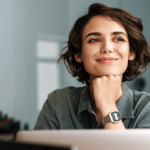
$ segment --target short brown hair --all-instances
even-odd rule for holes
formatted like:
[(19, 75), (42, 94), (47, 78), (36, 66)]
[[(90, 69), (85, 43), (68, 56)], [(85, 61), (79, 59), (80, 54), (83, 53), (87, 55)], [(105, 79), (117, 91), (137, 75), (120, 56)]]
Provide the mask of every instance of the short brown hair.
[(116, 21), (124, 26), (128, 34), (130, 48), (130, 52), (134, 52), (136, 55), (135, 59), (132, 61), (128, 61), (128, 66), (122, 77), (122, 82), (127, 81), (131, 81), (135, 79), (135, 78), (143, 73), (143, 72), (139, 70), (145, 68), (145, 69), (144, 73), (146, 71), (146, 67), (150, 61), (150, 53), (149, 48), (150, 50), (149, 44), (142, 32), (143, 31), (143, 27), (141, 19), (136, 17), (129, 13), (123, 10), (118, 8), (108, 7), (106, 5), (98, 3), (95, 3), (90, 6), (88, 10), (88, 13), (82, 16), (76, 20), (73, 27), (70, 32), (67, 46), (62, 49), (63, 50), (61, 51), (66, 50), (63, 54), (60, 54), (60, 56), (57, 62), (58, 63), (62, 60), (63, 60), (65, 65), (70, 73), (71, 73), (73, 77), (79, 77), (76, 79), (80, 82), (84, 83), (89, 84), (90, 80), (89, 75), (85, 70), (83, 62), (82, 63), (78, 63), (75, 59), (74, 55), (77, 54), (80, 56), (82, 52), (82, 36), (84, 28), (86, 25), (90, 20), (92, 18), (99, 15), (106, 16), (107, 16)]

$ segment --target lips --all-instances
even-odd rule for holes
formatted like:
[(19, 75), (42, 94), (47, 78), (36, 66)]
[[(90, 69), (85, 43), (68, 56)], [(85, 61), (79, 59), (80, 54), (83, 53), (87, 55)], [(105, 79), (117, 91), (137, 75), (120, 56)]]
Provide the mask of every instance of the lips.
[(100, 63), (105, 64), (110, 64), (116, 61), (117, 60), (119, 60), (117, 58), (113, 57), (102, 57), (96, 60), (97, 61)]
[(106, 61), (109, 60), (107, 61), (113, 60), (117, 60), (117, 58), (113, 57), (102, 57), (96, 60), (99, 61)]

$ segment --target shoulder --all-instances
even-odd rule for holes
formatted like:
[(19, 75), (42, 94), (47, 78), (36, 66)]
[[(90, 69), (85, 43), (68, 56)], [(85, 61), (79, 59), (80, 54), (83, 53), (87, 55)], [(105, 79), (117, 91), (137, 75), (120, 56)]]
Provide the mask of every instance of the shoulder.
[(60, 96), (73, 95), (80, 94), (83, 88), (84, 87), (77, 87), (69, 86), (64, 88), (58, 89), (57, 89), (48, 94), (48, 99), (55, 98), (58, 96)]
[(141, 92), (132, 90), (133, 94), (133, 105), (134, 103), (133, 107), (134, 105), (134, 110), (135, 114), (141, 114), (142, 117), (144, 117), (142, 116), (147, 114), (150, 115), (150, 94), (146, 92)]
[(48, 102), (49, 106), (51, 103), (52, 107), (57, 108), (58, 106), (58, 108), (62, 105), (67, 107), (67, 103), (77, 103), (77, 102), (80, 98), (80, 97), (82, 90), (85, 87), (77, 87), (69, 86), (64, 88), (58, 89), (57, 89), (48, 94)]
[(139, 100), (140, 101), (142, 102), (143, 101), (150, 102), (150, 93), (145, 92), (141, 92), (133, 90), (132, 89), (133, 95), (133, 97), (136, 104)]
[(133, 119), (131, 124), (130, 124), (132, 127), (133, 129), (133, 127), (138, 128), (149, 128), (150, 126), (150, 94), (146, 92), (141, 92), (132, 90), (133, 94), (133, 105), (134, 103), (133, 107), (134, 119)]

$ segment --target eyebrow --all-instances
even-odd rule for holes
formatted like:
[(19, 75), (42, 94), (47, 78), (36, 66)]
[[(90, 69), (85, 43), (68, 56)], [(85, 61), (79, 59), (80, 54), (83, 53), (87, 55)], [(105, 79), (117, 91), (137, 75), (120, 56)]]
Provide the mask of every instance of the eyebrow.
[[(85, 40), (88, 36), (92, 35), (101, 36), (102, 34), (98, 32), (91, 32), (93, 33), (89, 33), (85, 38)], [(116, 32), (112, 32), (111, 35), (117, 35), (122, 34), (126, 36), (127, 38), (127, 36), (124, 32), (118, 31)]]

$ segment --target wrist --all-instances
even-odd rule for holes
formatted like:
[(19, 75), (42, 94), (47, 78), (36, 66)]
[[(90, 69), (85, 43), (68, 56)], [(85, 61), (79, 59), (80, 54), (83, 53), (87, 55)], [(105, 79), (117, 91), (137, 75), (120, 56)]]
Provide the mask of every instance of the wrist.
[(119, 111), (111, 111), (107, 116), (102, 119), (102, 124), (104, 125), (108, 123), (115, 123), (115, 124), (120, 122), (122, 120), (121, 113), (120, 115)]
[(98, 107), (99, 110), (103, 119), (105, 117), (112, 111), (118, 111), (116, 104), (112, 105), (101, 105), (101, 107)]

